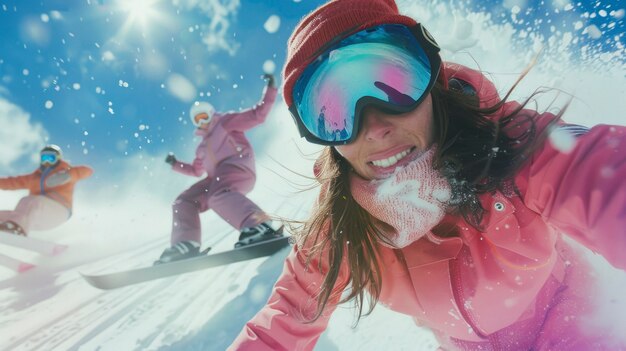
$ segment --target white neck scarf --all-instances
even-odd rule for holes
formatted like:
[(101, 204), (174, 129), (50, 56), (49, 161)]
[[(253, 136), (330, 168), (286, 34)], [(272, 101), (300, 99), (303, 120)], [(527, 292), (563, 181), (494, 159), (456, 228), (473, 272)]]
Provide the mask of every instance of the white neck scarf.
[(393, 227), (395, 233), (388, 233), (388, 238), (391, 244), (383, 242), (381, 244), (393, 248), (403, 248), (429, 233), (431, 229), (441, 221), (445, 215), (446, 206), (451, 197), (450, 185), (440, 173), (432, 168), (432, 161), (436, 150), (432, 148), (404, 167), (397, 169), (388, 179), (368, 181), (353, 173), (350, 180), (351, 192), (357, 203), (373, 216)]

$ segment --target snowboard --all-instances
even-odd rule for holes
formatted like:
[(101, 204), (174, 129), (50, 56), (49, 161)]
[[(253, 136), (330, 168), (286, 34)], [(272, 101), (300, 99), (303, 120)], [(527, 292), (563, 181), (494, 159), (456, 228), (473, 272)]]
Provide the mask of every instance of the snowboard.
[(21, 273), (35, 267), (35, 265), (0, 253), (0, 266), (2, 266), (18, 273)]
[[(2, 244), (40, 253), (45, 255), (54, 256), (66, 250), (68, 246), (48, 241), (25, 236), (18, 235), (2, 231), (0, 231), (0, 244)], [(19, 273), (21, 273), (35, 267), (35, 265), (0, 253), (0, 265)]]
[(52, 242), (35, 238), (7, 233), (0, 231), (0, 243), (21, 248), (26, 250), (33, 251), (46, 255), (54, 256), (64, 251), (68, 247), (65, 245), (59, 244)]
[(248, 260), (256, 258), (270, 256), (289, 245), (289, 236), (286, 236), (261, 242), (222, 252), (199, 256), (193, 258), (141, 268), (118, 272), (98, 275), (93, 275), (81, 274), (86, 281), (91, 285), (97, 288), (105, 290), (109, 290), (171, 276)]

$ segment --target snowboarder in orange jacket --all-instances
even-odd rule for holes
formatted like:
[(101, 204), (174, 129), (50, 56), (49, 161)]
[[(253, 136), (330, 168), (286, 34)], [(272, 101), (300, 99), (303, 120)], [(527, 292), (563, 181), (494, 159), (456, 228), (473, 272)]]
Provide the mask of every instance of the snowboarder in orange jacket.
[(0, 178), (0, 190), (9, 190), (28, 189), (30, 193), (19, 201), (14, 210), (0, 211), (0, 231), (8, 232), (21, 235), (27, 235), (30, 230), (47, 230), (55, 228), (68, 220), (72, 215), (73, 194), (75, 183), (92, 175), (94, 171), (88, 166), (72, 166), (62, 159), (62, 149), (56, 145), (47, 145), (40, 151), (40, 167), (32, 173), (20, 176)]

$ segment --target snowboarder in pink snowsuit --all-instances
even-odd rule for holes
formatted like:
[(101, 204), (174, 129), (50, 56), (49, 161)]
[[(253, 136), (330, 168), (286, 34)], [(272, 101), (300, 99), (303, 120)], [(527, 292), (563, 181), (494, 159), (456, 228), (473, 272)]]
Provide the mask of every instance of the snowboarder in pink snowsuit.
[(75, 183), (92, 175), (93, 170), (85, 166), (71, 166), (66, 162), (62, 160), (62, 150), (56, 145), (47, 145), (40, 152), (40, 166), (34, 173), (13, 177), (0, 178), (0, 189), (9, 190), (28, 189), (30, 194), (19, 201), (15, 209), (11, 211), (0, 211), (0, 231), (26, 236), (30, 230), (47, 230), (52, 229), (67, 221), (70, 217), (72, 212), (73, 194)]
[(157, 263), (163, 263), (191, 257), (198, 255), (201, 239), (201, 227), (199, 214), (211, 209), (231, 225), (241, 231), (237, 246), (272, 238), (281, 235), (282, 230), (272, 228), (269, 216), (245, 195), (253, 189), (256, 179), (254, 153), (244, 132), (264, 122), (274, 103), (277, 92), (272, 75), (266, 74), (262, 77), (267, 80), (268, 85), (260, 102), (251, 108), (240, 112), (219, 113), (214, 110), (213, 106), (205, 102), (195, 102), (190, 111), (190, 117), (197, 128), (195, 134), (203, 138), (196, 150), (196, 156), (191, 164), (178, 161), (173, 154), (169, 154), (165, 161), (172, 165), (172, 169), (186, 175), (199, 177), (206, 174), (205, 178), (193, 185), (178, 196), (173, 205), (173, 222), (171, 236), (171, 247), (164, 251)]

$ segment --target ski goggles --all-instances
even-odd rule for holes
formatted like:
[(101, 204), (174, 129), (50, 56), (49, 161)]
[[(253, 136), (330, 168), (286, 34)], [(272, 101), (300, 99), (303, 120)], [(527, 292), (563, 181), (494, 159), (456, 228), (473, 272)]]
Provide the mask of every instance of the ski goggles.
[(210, 122), (211, 118), (207, 113), (201, 113), (196, 115), (192, 118), (192, 120), (193, 124), (197, 127), (208, 124)]
[(43, 165), (53, 165), (57, 163), (58, 161), (58, 155), (55, 153), (51, 153), (45, 152), (40, 154), (40, 163)]
[(411, 28), (397, 24), (385, 24), (365, 29), (355, 33), (330, 46), (308, 65), (295, 83), (293, 90), (293, 104), (288, 108), (297, 125), (301, 136), (313, 143), (324, 145), (338, 145), (347, 144), (355, 140), (358, 134), (363, 108), (372, 105), (390, 114), (399, 114), (409, 112), (418, 106), (428, 94), (435, 83), (440, 69), (441, 60), (438, 54), (439, 47), (427, 30), (419, 24)]

